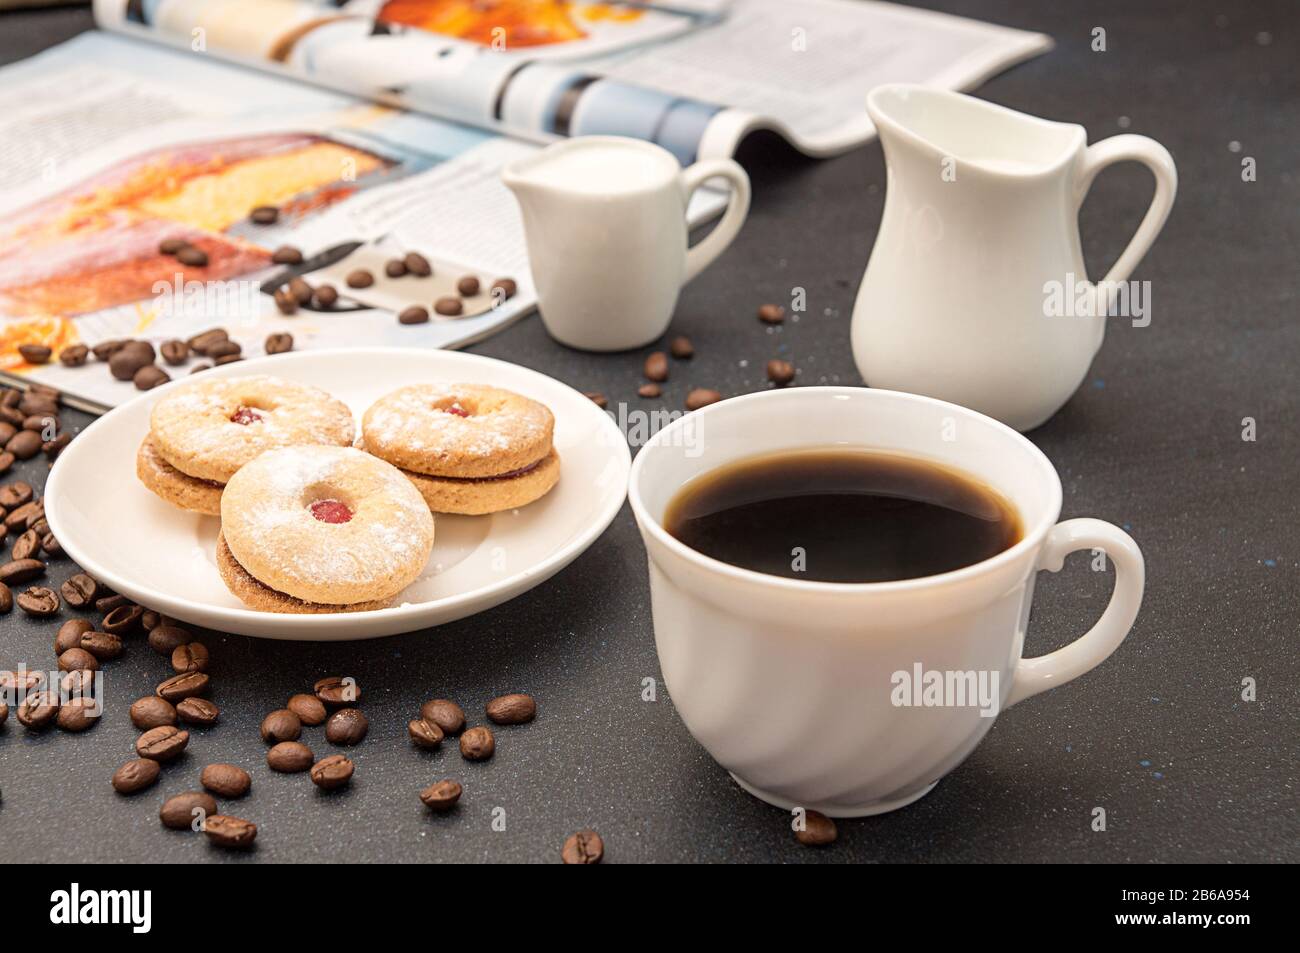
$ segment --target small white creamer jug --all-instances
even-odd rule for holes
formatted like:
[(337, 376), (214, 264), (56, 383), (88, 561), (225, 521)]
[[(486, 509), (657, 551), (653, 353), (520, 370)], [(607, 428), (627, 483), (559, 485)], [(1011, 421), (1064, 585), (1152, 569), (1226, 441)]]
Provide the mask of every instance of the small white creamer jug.
[[(1170, 212), (1177, 186), (1176, 168), (1166, 148), (1146, 137), (1122, 134), (1088, 146), (1082, 126), (1038, 119), (969, 96), (914, 85), (892, 84), (873, 88), (866, 104), (881, 140), (887, 168), (887, 191), (882, 221), (855, 304), (851, 335), (855, 361), (868, 385), (940, 398), (980, 411), (1024, 432), (1049, 419), (1078, 388), (1103, 340), (1105, 315), (1113, 312), (1117, 292), (1154, 241)], [(1106, 165), (1125, 160), (1141, 161), (1153, 171), (1156, 186), (1153, 200), (1132, 241), (1099, 285), (1087, 282), (1077, 223), (1078, 211), (1094, 178)], [(1052, 307), (1053, 294), (1069, 296), (1071, 306), (1064, 315)]]

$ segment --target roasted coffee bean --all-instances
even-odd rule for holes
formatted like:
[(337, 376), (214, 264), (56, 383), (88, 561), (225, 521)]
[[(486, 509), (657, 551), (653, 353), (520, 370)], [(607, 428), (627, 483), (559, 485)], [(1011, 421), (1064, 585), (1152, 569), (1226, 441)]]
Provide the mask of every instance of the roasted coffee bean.
[(114, 659), (120, 656), (123, 651), (123, 645), (120, 637), (107, 633), (91, 631), (83, 634), (78, 646), (102, 661)]
[(686, 399), (685, 405), (687, 410), (694, 411), (722, 400), (722, 396), (718, 391), (704, 388), (695, 388), (690, 391)]
[(179, 673), (190, 672), (203, 672), (207, 670), (209, 662), (209, 652), (203, 644), (198, 642), (193, 642), (176, 647), (171, 656), (171, 663), (174, 670)]
[(141, 626), (146, 632), (150, 632), (163, 623), (164, 617), (155, 611), (146, 609), (141, 618)]
[(127, 598), (119, 594), (113, 594), (97, 598), (94, 604), (95, 610), (106, 615), (116, 609), (130, 604)]
[(0, 583), (0, 615), (7, 614), (12, 611), (14, 603), (14, 599), (11, 588), (3, 583)]
[(24, 727), (33, 730), (41, 730), (52, 724), (57, 717), (59, 705), (59, 698), (57, 692), (46, 690), (27, 693), (17, 707), (16, 718)]
[(58, 416), (35, 414), (25, 418), (22, 424), (22, 429), (30, 430), (42, 433), (51, 428), (56, 434), (61, 428), (61, 422)]
[(0, 445), (6, 444), (12, 437), (18, 433), (20, 427), (6, 421), (0, 421)]
[(21, 532), (28, 528), (27, 524), (29, 519), (35, 516), (43, 515), (43, 506), (37, 501), (32, 501), (10, 511), (4, 518), (4, 524), (8, 532)]
[(124, 346), (113, 354), (109, 361), (110, 372), (117, 380), (131, 381), (140, 370), (148, 366), (152, 366), (155, 359), (151, 348), (147, 351), (138, 347), (133, 343)]
[(593, 402), (598, 407), (602, 409), (606, 408), (608, 404), (608, 399), (602, 392), (588, 392), (584, 395)]
[(669, 349), (672, 356), (678, 359), (688, 359), (692, 358), (694, 354), (694, 350), (692, 342), (686, 336), (677, 336), (672, 339)]
[(434, 699), (424, 703), (421, 707), (420, 715), (423, 720), (431, 722), (439, 727), (445, 735), (455, 735), (463, 730), (466, 720), (463, 709), (453, 701), (445, 699)]
[(215, 723), (219, 717), (219, 708), (209, 700), (197, 697), (190, 697), (177, 702), (176, 710), (179, 720), (187, 724), (199, 726), (209, 726)]
[(19, 353), (27, 363), (36, 365), (48, 363), (52, 356), (52, 350), (47, 346), (35, 344), (23, 344), (18, 347)]
[(536, 714), (536, 704), (534, 699), (527, 694), (515, 693), (497, 697), (487, 703), (486, 712), (489, 719), (495, 723), (505, 725), (523, 724), (532, 721)]
[(667, 380), (669, 376), (669, 368), (667, 354), (661, 351), (656, 351), (648, 355), (644, 362), (643, 373), (647, 379), (656, 382), (662, 382)]
[(591, 830), (584, 830), (576, 833), (567, 838), (562, 848), (561, 855), (564, 864), (569, 865), (596, 864), (600, 862), (603, 857), (603, 841), (599, 834)]
[(442, 730), (434, 723), (422, 718), (408, 722), (408, 734), (414, 744), (418, 747), (429, 750), (439, 747), (445, 736)]
[(408, 272), (413, 275), (420, 277), (427, 277), (431, 275), (433, 271), (432, 267), (428, 259), (416, 252), (409, 252), (403, 257), (403, 262)]
[(480, 280), (475, 276), (470, 275), (461, 277), (457, 282), (457, 290), (459, 294), (465, 297), (472, 297), (478, 295), (481, 289)]
[(288, 281), (287, 288), (299, 305), (306, 305), (313, 299), (313, 290), (310, 284), (304, 279), (296, 275)]
[(114, 339), (98, 343), (91, 348), (91, 352), (97, 361), (107, 362), (116, 351), (120, 349), (126, 342), (123, 340)]
[(59, 360), (64, 366), (71, 367), (79, 367), (84, 365), (87, 361), (90, 352), (88, 347), (84, 344), (75, 344), (64, 348), (59, 353)]
[(291, 351), (294, 343), (292, 335), (283, 332), (270, 334), (266, 339), (264, 346), (265, 353), (269, 355), (285, 353)]
[(782, 306), (775, 304), (762, 304), (757, 311), (757, 315), (760, 321), (769, 324), (779, 324), (783, 322), (785, 317), (785, 310)]
[(17, 459), (11, 452), (0, 450), (0, 474), (8, 472), (12, 467)]
[(200, 333), (188, 339), (187, 343), (192, 351), (200, 355), (207, 356), (208, 348), (220, 341), (228, 340), (229, 334), (224, 328), (216, 327)]
[(164, 763), (175, 759), (184, 751), (189, 739), (189, 732), (178, 728), (173, 725), (161, 725), (144, 732), (136, 741), (136, 751), (142, 757), (149, 758)]
[(225, 848), (238, 849), (247, 848), (253, 844), (257, 833), (256, 825), (246, 820), (228, 815), (214, 814), (207, 817), (203, 827), (204, 832), (212, 843)]
[(213, 362), (215, 366), (223, 366), (232, 363), (244, 360), (241, 354), (227, 354), (217, 358)]
[(251, 787), (251, 776), (243, 769), (235, 765), (223, 763), (205, 765), (201, 773), (200, 782), (205, 789), (225, 798), (237, 798), (246, 795)]
[(190, 374), (192, 375), (212, 368), (213, 364), (209, 362), (200, 362), (190, 368)]
[(784, 386), (792, 382), (796, 375), (796, 369), (791, 362), (779, 359), (772, 359), (766, 363), (766, 372), (768, 379), (779, 386)]
[(148, 633), (148, 644), (156, 652), (170, 658), (177, 647), (190, 643), (194, 640), (193, 634), (186, 629), (176, 625), (164, 623), (157, 626)]
[(446, 316), (455, 316), (460, 315), (463, 311), (463, 303), (458, 297), (444, 296), (437, 299), (434, 303), (434, 309), (438, 314)]
[(179, 237), (169, 237), (159, 242), (159, 252), (164, 255), (171, 256), (175, 255), (189, 244), (186, 239)]
[(177, 261), (183, 265), (194, 267), (206, 267), (209, 263), (209, 257), (207, 253), (200, 248), (192, 245), (187, 245), (179, 250), (176, 254)]
[(190, 672), (176, 675), (164, 681), (157, 686), (156, 693), (165, 699), (174, 703), (186, 699), (207, 693), (210, 680), (206, 674), (197, 672)]
[(177, 339), (172, 339), (163, 343), (160, 348), (160, 352), (165, 362), (172, 366), (179, 366), (185, 363), (188, 359), (190, 351), (189, 345), (184, 341)]
[(79, 647), (75, 647), (65, 651), (58, 656), (58, 667), (60, 671), (70, 671), (82, 669), (88, 669), (93, 671), (98, 669), (98, 661), (87, 651)]
[(84, 731), (96, 724), (103, 710), (96, 699), (85, 697), (72, 697), (60, 706), (56, 720), (57, 726), (61, 730), (73, 733)]
[(419, 797), (425, 806), (438, 813), (446, 813), (455, 807), (463, 791), (462, 787), (457, 781), (446, 779), (435, 783), (421, 791)]
[(427, 309), (418, 305), (412, 305), (402, 310), (398, 315), (399, 324), (410, 325), (425, 323), (431, 319)]
[(354, 772), (354, 763), (345, 756), (336, 754), (328, 756), (315, 763), (311, 768), (310, 775), (312, 782), (322, 789), (331, 790), (347, 784)]
[(492, 286), (492, 289), (494, 302), (507, 300), (512, 297), (517, 293), (517, 284), (513, 279), (507, 278), (496, 279)]
[(384, 270), (387, 277), (392, 278), (399, 278), (405, 276), (408, 270), (403, 260), (399, 259), (392, 259), (385, 263)]
[(638, 396), (649, 399), (658, 398), (662, 395), (662, 389), (659, 384), (651, 382), (641, 385), (638, 389)]
[(346, 283), (350, 288), (359, 289), (368, 288), (374, 284), (374, 277), (372, 273), (364, 269), (358, 269), (348, 273), (346, 277)]
[(77, 573), (61, 584), (60, 590), (65, 601), (73, 608), (83, 608), (93, 603), (99, 594), (100, 590), (98, 583), (90, 576), (84, 573)]
[(242, 347), (237, 341), (227, 339), (215, 342), (208, 346), (205, 356), (219, 360), (220, 358), (234, 355), (238, 355), (242, 353)]
[(129, 603), (113, 609), (106, 614), (101, 624), (101, 629), (112, 634), (121, 635), (133, 633), (139, 629), (141, 619), (145, 610), (139, 605)]
[(12, 454), (17, 460), (27, 460), (37, 455), (40, 451), (43, 442), (39, 433), (28, 430), (20, 430), (4, 446), (5, 452)]
[(64, 673), (60, 679), (59, 686), (64, 698), (69, 698), (85, 696), (90, 697), (96, 694), (95, 690), (96, 672), (83, 669)]
[(289, 316), (296, 314), (299, 308), (299, 304), (297, 300), (287, 287), (281, 287), (274, 290), (272, 294), (273, 300), (278, 310), (284, 315)]
[(138, 758), (126, 762), (115, 771), (111, 779), (112, 786), (118, 794), (131, 794), (151, 786), (156, 782), (160, 774), (160, 765), (152, 759)]
[(11, 693), (18, 695), (33, 692), (45, 685), (46, 679), (45, 673), (38, 671), (21, 668), (17, 670), (0, 670), (0, 694)]
[(343, 708), (332, 714), (326, 723), (326, 737), (329, 742), (338, 745), (356, 745), (364, 739), (368, 731), (368, 718), (357, 708)]
[(28, 530), (19, 536), (15, 542), (11, 552), (11, 559), (16, 560), (23, 560), (33, 558), (39, 554), (41, 545), (41, 536), (34, 530)]
[(49, 529), (48, 524), (43, 513), (34, 519), (29, 519), (27, 529), (36, 531), (38, 535), (44, 536), (49, 533)]
[(269, 225), (274, 224), (278, 221), (279, 215), (279, 209), (273, 206), (268, 206), (264, 205), (253, 208), (249, 214), (249, 218), (253, 223), (261, 225)]
[(297, 265), (302, 263), (303, 257), (301, 250), (293, 246), (287, 245), (282, 245), (273, 251), (271, 258), (272, 262), (276, 264), (287, 265)]
[(296, 741), (286, 741), (276, 744), (267, 751), (267, 764), (272, 770), (283, 773), (296, 773), (309, 770), (315, 761), (312, 751), (306, 745)]
[(15, 481), (0, 488), (0, 508), (9, 511), (26, 504), (32, 500), (34, 492), (30, 484), (23, 481)]
[(492, 756), (495, 750), (495, 740), (492, 731), (484, 726), (476, 726), (465, 731), (460, 738), (460, 750), (463, 757), (468, 760), (475, 761), (487, 760)]
[[(55, 460), (70, 443), (72, 439), (72, 434), (68, 432), (63, 432), (53, 440), (42, 443), (42, 450), (50, 461)], [(0, 472), (4, 472), (1, 467)]]
[(156, 365), (151, 364), (139, 369), (132, 378), (134, 386), (139, 390), (146, 391), (170, 381), (171, 377), (166, 371)]
[(16, 597), (16, 603), (23, 612), (35, 618), (49, 618), (59, 613), (61, 606), (61, 601), (57, 593), (52, 588), (41, 586), (32, 586), (25, 590)]
[(323, 703), (313, 695), (301, 693), (292, 696), (286, 704), (286, 708), (297, 716), (302, 724), (308, 726), (316, 726), (324, 723), (327, 717), (327, 712)]
[(359, 685), (353, 679), (346, 677), (330, 676), (319, 680), (313, 684), (313, 691), (316, 697), (328, 707), (335, 708), (354, 705), (360, 702), (361, 692)]
[(319, 286), (314, 290), (313, 299), (314, 306), (318, 308), (327, 310), (333, 307), (337, 303), (338, 297), (337, 290), (331, 285), (325, 284)]
[(809, 846), (825, 846), (834, 842), (837, 838), (837, 828), (835, 822), (830, 818), (814, 810), (806, 810), (804, 820), (804, 829), (795, 831), (796, 840), (800, 843)]
[(163, 825), (171, 829), (180, 830), (193, 830), (195, 819), (201, 820), (200, 829), (206, 824), (206, 819), (217, 814), (218, 808), (216, 801), (207, 792), (185, 792), (167, 799), (160, 808), (160, 819)]
[(263, 719), (260, 728), (261, 738), (268, 743), (297, 740), (301, 734), (301, 722), (297, 715), (287, 709), (281, 709), (272, 712)]
[(54, 650), (56, 655), (75, 647), (80, 647), (81, 638), (84, 634), (93, 630), (93, 625), (86, 619), (72, 619), (62, 624), (54, 640)]
[(15, 407), (0, 407), (0, 420), (15, 428), (19, 427), (26, 415)]
[(174, 726), (177, 721), (177, 711), (171, 703), (156, 695), (142, 697), (131, 704), (129, 711), (129, 717), (134, 726), (144, 731), (163, 726)]

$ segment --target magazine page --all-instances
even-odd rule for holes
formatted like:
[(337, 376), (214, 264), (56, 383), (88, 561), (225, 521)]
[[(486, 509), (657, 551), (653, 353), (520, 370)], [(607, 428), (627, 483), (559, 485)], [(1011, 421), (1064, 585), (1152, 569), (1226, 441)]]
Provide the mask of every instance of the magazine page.
[(867, 0), (699, 0), (637, 3), (600, 0), (232, 0), (95, 0), (96, 17), (101, 26), (301, 78), (386, 103), (541, 141), (564, 135), (609, 134), (632, 136), (659, 143), (686, 165), (705, 155), (729, 155), (746, 132), (763, 126), (777, 129), (808, 154), (827, 155), (860, 145), (873, 134), (863, 106), (867, 90), (884, 81), (914, 81), (962, 89), (1051, 46), (1047, 36)]

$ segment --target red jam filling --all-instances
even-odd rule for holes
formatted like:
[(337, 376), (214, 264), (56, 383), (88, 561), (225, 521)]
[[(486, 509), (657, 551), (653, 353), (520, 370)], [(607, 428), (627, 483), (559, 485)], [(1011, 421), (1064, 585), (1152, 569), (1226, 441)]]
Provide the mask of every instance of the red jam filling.
[(453, 402), (451, 405), (445, 408), (446, 412), (462, 417), (472, 416), (470, 412), (464, 408), (457, 402)]
[(314, 501), (309, 508), (313, 517), (322, 522), (333, 524), (345, 523), (351, 520), (353, 516), (352, 510), (344, 503), (338, 500), (330, 499)]
[(236, 424), (247, 425), (264, 419), (261, 415), (251, 408), (241, 405), (231, 417), (230, 420)]

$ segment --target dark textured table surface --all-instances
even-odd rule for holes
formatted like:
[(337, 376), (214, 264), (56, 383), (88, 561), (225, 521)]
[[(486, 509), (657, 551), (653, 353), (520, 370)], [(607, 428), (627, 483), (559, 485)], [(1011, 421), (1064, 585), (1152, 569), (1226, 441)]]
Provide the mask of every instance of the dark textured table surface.
[[(641, 701), (642, 678), (658, 678), (643, 549), (628, 509), (587, 553), (551, 581), (506, 605), (440, 629), (358, 644), (299, 644), (208, 634), (220, 724), (194, 733), (188, 752), (153, 789), (129, 799), (114, 795), (107, 779), (133, 748), (126, 706), (170, 672), (140, 640), (110, 670), (106, 716), (88, 734), (28, 733), (11, 719), (0, 732), (0, 861), (554, 861), (567, 833), (589, 826), (604, 835), (608, 861), (1300, 861), (1297, 814), (1300, 661), (1297, 524), (1300, 459), (1300, 331), (1296, 314), (1300, 117), (1300, 16), (1290, 2), (1101, 2), (1047, 5), (1020, 0), (953, 0), (934, 7), (1053, 35), (1057, 49), (985, 84), (982, 95), (1016, 109), (1084, 124), (1092, 141), (1126, 130), (1158, 138), (1174, 154), (1182, 182), (1169, 225), (1134, 277), (1152, 281), (1154, 310), (1149, 328), (1113, 321), (1087, 382), (1055, 418), (1031, 435), (1062, 474), (1065, 516), (1095, 516), (1125, 526), (1144, 549), (1149, 573), (1145, 605), (1128, 641), (1096, 672), (1008, 711), (972, 756), (917, 805), (879, 818), (841, 822), (838, 844), (818, 852), (794, 844), (787, 815), (744, 794), (688, 735), (661, 684), (657, 703)], [(829, 161), (811, 162), (771, 140), (748, 143), (741, 157), (754, 177), (755, 207), (736, 245), (684, 293), (670, 332), (692, 337), (698, 356), (675, 369), (663, 402), (677, 408), (692, 385), (736, 394), (764, 388), (762, 365), (776, 355), (797, 363), (800, 383), (860, 383), (846, 342), (853, 299), (882, 210), (884, 171), (878, 144)], [(270, 773), (256, 726), (263, 715), (326, 673), (356, 676), (371, 724), (350, 790), (320, 795), (304, 777)], [(534, 693), (541, 711), (533, 725), (501, 730), (495, 759), (469, 765), (453, 750), (421, 754), (406, 742), (405, 724), (426, 697), (454, 697), (475, 717), (490, 696), (513, 689)], [(163, 797), (196, 787), (200, 767), (214, 760), (240, 763), (254, 774), (252, 794), (227, 809), (261, 825), (256, 851), (231, 855), (157, 823)], [(532, 317), (473, 350), (517, 362), (634, 406), (643, 352), (597, 357), (560, 348)], [(1110, 582), (1077, 555), (1062, 574), (1040, 579), (1026, 654), (1040, 654), (1073, 639), (1100, 613)], [(1100, 177), (1081, 216), (1085, 250), (1094, 272), (1113, 259), (1131, 234), (1151, 193), (1148, 173), (1126, 165)], [(12, 62), (90, 26), (84, 9), (0, 15), (0, 59)], [(51, 666), (54, 625), (14, 613), (0, 620), (0, 665)], [(456, 815), (432, 818), (416, 800), (418, 789), (445, 775), (463, 779), (467, 795)], [(787, 299), (793, 286), (806, 287), (810, 308), (800, 321), (771, 331), (753, 318), (757, 303)], [(47, 466), (38, 458), (6, 477), (42, 482)], [(1240, 161), (1255, 157), (1259, 181), (1242, 182)], [(1089, 49), (1095, 26), (1106, 28), (1108, 53)], [(305, 738), (319, 754), (332, 750), (316, 728)], [(1094, 807), (1106, 808), (1107, 831), (1091, 830)], [(1256, 420), (1257, 440), (1241, 439), (1245, 417)], [(1257, 700), (1241, 699), (1245, 678), (1258, 684)], [(65, 559), (50, 570), (57, 582), (73, 572)]]

